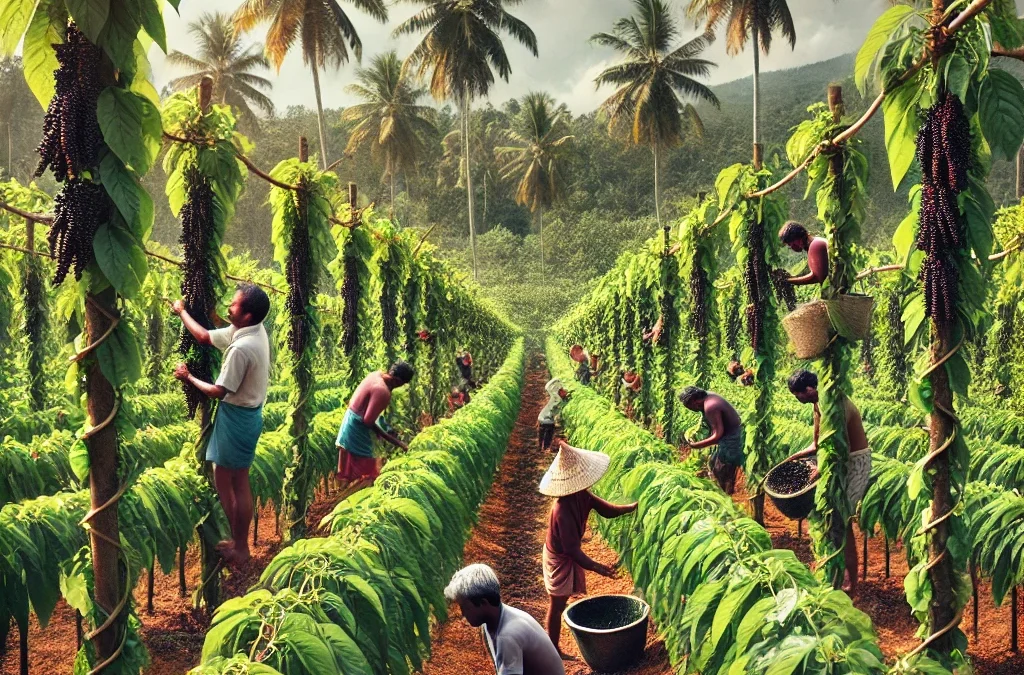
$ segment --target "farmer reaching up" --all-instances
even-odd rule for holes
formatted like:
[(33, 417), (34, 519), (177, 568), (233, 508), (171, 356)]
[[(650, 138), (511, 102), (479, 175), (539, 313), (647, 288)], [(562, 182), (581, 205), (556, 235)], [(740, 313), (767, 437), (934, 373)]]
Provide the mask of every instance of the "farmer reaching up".
[(545, 584), (549, 597), (546, 625), (551, 642), (558, 647), (561, 630), (561, 617), (571, 596), (586, 593), (585, 570), (611, 578), (615, 577), (617, 564), (609, 567), (593, 560), (582, 551), (581, 546), (590, 513), (595, 509), (603, 518), (614, 518), (636, 511), (638, 504), (620, 505), (612, 504), (592, 494), (589, 490), (607, 471), (611, 459), (606, 454), (574, 448), (560, 438), (556, 443), (559, 452), (540, 483), (539, 491), (545, 495), (557, 498), (552, 506), (543, 554), (543, 570)]
[(778, 231), (781, 242), (796, 252), (807, 252), (809, 272), (805, 275), (787, 279), (791, 285), (802, 285), (821, 284), (827, 279), (829, 268), (829, 253), (827, 240), (820, 237), (812, 237), (804, 226), (794, 221), (789, 221)]
[[(849, 455), (846, 476), (846, 496), (852, 514), (866, 492), (872, 467), (872, 457), (860, 412), (848, 397), (841, 393), (841, 404), (844, 408)], [(821, 416), (819, 406), (818, 377), (808, 370), (800, 369), (793, 373), (788, 381), (788, 387), (800, 403), (813, 404), (814, 421), (812, 446), (792, 455), (788, 460), (815, 456), (818, 449)], [(851, 593), (856, 592), (858, 560), (852, 520), (844, 524), (839, 518), (833, 518), (832, 536), (834, 541), (838, 541), (845, 525), (846, 531), (846, 541), (844, 553), (846, 565), (846, 577), (841, 588)], [(810, 477), (810, 483), (817, 479), (819, 472), (815, 466)]]
[(228, 564), (237, 565), (249, 560), (248, 531), (253, 515), (253, 503), (250, 486), (249, 471), (263, 424), (262, 410), (266, 397), (269, 379), (270, 349), (268, 336), (262, 323), (269, 311), (270, 301), (265, 292), (255, 285), (243, 285), (237, 290), (228, 309), (229, 327), (208, 331), (190, 315), (181, 300), (175, 301), (171, 307), (198, 343), (215, 347), (225, 353), (216, 383), (209, 383), (201, 380), (190, 373), (186, 364), (180, 362), (173, 373), (176, 378), (189, 383), (210, 399), (219, 399), (205, 458), (214, 464), (214, 479), (219, 498), (231, 528), (232, 539), (221, 542), (216, 546)]
[(710, 434), (705, 439), (688, 443), (691, 449), (697, 449), (713, 446), (717, 446), (710, 459), (710, 467), (716, 481), (723, 491), (730, 495), (734, 494), (737, 472), (744, 463), (744, 452), (745, 442), (744, 429), (739, 414), (731, 404), (718, 394), (693, 386), (685, 387), (679, 397), (684, 407), (702, 414), (704, 425), (708, 427)]
[(402, 360), (395, 362), (387, 372), (375, 371), (366, 376), (356, 389), (351, 398), (337, 436), (338, 461), (337, 478), (344, 494), (351, 494), (373, 483), (380, 472), (380, 460), (373, 455), (373, 438), (377, 436), (404, 450), (408, 449), (407, 445), (394, 435), (383, 416), (383, 411), (390, 405), (393, 390), (409, 384), (414, 375), (414, 368)]
[(479, 626), (497, 675), (564, 675), (564, 667), (558, 652), (538, 622), (529, 613), (502, 603), (498, 578), (493, 569), (485, 564), (472, 564), (456, 572), (444, 592), (447, 600), (458, 604), (466, 621), (474, 628)]

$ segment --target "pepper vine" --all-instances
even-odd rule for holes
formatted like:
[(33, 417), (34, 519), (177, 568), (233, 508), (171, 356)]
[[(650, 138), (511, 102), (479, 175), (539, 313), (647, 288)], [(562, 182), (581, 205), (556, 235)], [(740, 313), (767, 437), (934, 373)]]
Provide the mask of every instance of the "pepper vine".
[(286, 537), (293, 541), (306, 536), (306, 513), (312, 499), (317, 476), (330, 474), (329, 467), (314, 466), (315, 457), (320, 456), (309, 448), (312, 420), (317, 411), (312, 398), (316, 392), (314, 372), (320, 329), (318, 310), (314, 302), (316, 290), (329, 274), (328, 265), (339, 254), (332, 234), (331, 214), (333, 209), (330, 196), (336, 192), (338, 181), (333, 173), (321, 172), (314, 163), (295, 158), (281, 161), (270, 173), (272, 178), (296, 189), (287, 189), (275, 186), (270, 190), (269, 201), (274, 215), (272, 234), (275, 260), (285, 273), (288, 285), (286, 308), (288, 316), (288, 355), (287, 378), (294, 383), (290, 393), (289, 433), (292, 444), (293, 461), (285, 474), (284, 488)]

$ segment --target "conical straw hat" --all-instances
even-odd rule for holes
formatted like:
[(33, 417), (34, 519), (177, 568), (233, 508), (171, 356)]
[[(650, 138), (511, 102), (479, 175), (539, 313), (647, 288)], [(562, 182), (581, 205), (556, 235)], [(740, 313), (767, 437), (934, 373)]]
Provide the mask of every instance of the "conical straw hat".
[(563, 444), (552, 464), (542, 478), (539, 489), (542, 494), (553, 497), (567, 496), (591, 487), (607, 472), (610, 462), (610, 457), (603, 453), (579, 449)]

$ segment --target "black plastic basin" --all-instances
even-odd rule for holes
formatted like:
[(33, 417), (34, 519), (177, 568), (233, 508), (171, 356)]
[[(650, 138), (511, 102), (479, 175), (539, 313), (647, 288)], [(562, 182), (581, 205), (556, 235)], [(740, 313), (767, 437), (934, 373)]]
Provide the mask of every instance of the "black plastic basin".
[(645, 649), (649, 620), (649, 606), (637, 597), (626, 595), (601, 595), (586, 598), (572, 604), (565, 610), (564, 617), (586, 663), (595, 671), (601, 673), (614, 673), (624, 670), (639, 660)]

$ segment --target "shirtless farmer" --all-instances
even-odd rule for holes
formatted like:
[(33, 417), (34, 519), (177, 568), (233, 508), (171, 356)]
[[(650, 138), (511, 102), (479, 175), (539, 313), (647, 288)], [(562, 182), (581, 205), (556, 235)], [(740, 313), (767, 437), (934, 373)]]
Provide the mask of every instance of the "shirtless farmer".
[(376, 371), (366, 376), (356, 389), (351, 398), (337, 437), (336, 444), (339, 453), (337, 479), (344, 494), (351, 494), (373, 483), (380, 472), (380, 460), (373, 455), (373, 439), (375, 435), (404, 450), (409, 448), (391, 432), (382, 414), (391, 402), (393, 390), (408, 384), (414, 376), (414, 368), (403, 361), (396, 361), (387, 372)]
[(680, 395), (680, 400), (686, 408), (701, 413), (710, 433), (708, 437), (700, 441), (688, 442), (691, 449), (699, 449), (711, 446), (718, 446), (710, 458), (711, 469), (716, 481), (723, 491), (730, 495), (734, 493), (738, 469), (744, 465), (745, 432), (740, 416), (733, 406), (718, 394), (704, 390), (694, 386), (688, 386)]
[[(872, 464), (871, 453), (860, 413), (851, 400), (844, 395), (843, 399), (849, 452), (846, 481), (846, 495), (852, 513), (864, 496), (868, 485)], [(818, 378), (814, 373), (802, 369), (795, 371), (788, 381), (789, 388), (799, 402), (812, 404), (814, 412), (814, 429), (812, 446), (791, 456), (790, 459), (815, 456), (818, 448), (821, 415), (819, 407)], [(841, 587), (851, 593), (856, 592), (858, 560), (853, 528), (852, 519), (846, 523), (846, 543), (844, 551), (846, 566), (846, 578)], [(833, 527), (833, 536), (837, 541), (843, 524), (836, 522)], [(819, 474), (816, 467), (811, 474), (811, 481), (816, 480)]]
[(244, 564), (250, 557), (247, 534), (253, 515), (253, 503), (250, 486), (249, 473), (263, 425), (263, 409), (269, 381), (270, 349), (268, 336), (262, 322), (270, 309), (270, 301), (265, 292), (255, 285), (244, 285), (236, 292), (228, 309), (229, 327), (209, 331), (189, 314), (181, 300), (175, 301), (171, 307), (198, 343), (215, 347), (225, 353), (216, 383), (207, 383), (190, 373), (186, 364), (180, 362), (173, 373), (176, 378), (189, 383), (210, 399), (220, 399), (214, 420), (206, 457), (214, 466), (214, 483), (231, 529), (232, 540), (222, 542), (216, 547), (229, 565)]
[(820, 284), (824, 282), (828, 276), (829, 262), (828, 242), (823, 238), (811, 236), (804, 226), (794, 221), (789, 221), (779, 231), (780, 241), (796, 252), (807, 252), (809, 272), (802, 276), (788, 278), (789, 283), (793, 285), (803, 285)]

